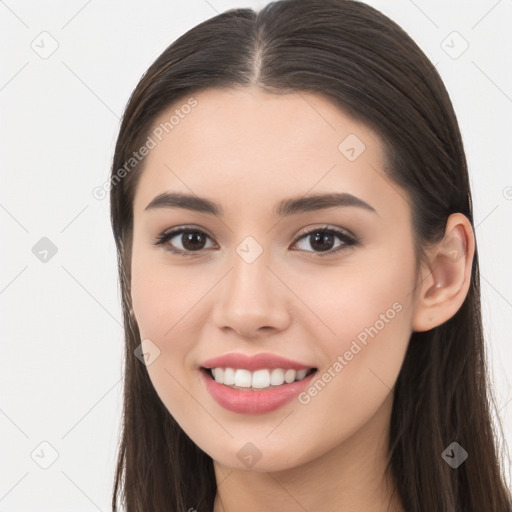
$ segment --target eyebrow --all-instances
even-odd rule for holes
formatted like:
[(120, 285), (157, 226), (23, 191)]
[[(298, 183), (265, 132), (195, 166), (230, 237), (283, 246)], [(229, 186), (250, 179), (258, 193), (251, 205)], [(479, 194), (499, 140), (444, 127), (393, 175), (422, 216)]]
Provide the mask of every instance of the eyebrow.
[[(375, 209), (363, 200), (349, 193), (325, 193), (286, 199), (278, 203), (273, 211), (275, 215), (281, 217), (338, 207), (358, 207), (372, 212), (377, 213)], [(223, 211), (222, 207), (208, 199), (193, 195), (186, 194), (178, 192), (165, 192), (155, 197), (145, 208), (146, 211), (154, 209), (165, 208), (179, 208), (219, 216), (223, 216)]]

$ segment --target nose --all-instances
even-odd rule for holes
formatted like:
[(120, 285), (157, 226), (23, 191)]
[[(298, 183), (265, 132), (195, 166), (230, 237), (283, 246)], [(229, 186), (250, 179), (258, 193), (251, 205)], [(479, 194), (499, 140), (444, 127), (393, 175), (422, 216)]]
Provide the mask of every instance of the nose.
[(270, 268), (268, 260), (264, 253), (254, 261), (249, 263), (236, 254), (232, 260), (232, 268), (224, 278), (218, 288), (215, 302), (213, 318), (216, 326), (225, 331), (231, 330), (248, 339), (252, 339), (263, 336), (269, 336), (273, 331), (278, 332), (286, 329), (290, 322), (290, 302), (293, 295), (276, 275), (276, 271)]

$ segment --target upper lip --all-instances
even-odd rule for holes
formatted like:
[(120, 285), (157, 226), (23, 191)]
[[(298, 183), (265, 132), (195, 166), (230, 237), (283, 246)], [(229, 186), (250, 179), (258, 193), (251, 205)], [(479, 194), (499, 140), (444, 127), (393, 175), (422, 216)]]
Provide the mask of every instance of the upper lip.
[(313, 366), (294, 361), (271, 353), (262, 353), (251, 356), (240, 353), (229, 353), (205, 361), (200, 365), (205, 368), (228, 368), (246, 369), (252, 371), (260, 369), (273, 369), (277, 368), (288, 369), (295, 369), (297, 370), (313, 368)]

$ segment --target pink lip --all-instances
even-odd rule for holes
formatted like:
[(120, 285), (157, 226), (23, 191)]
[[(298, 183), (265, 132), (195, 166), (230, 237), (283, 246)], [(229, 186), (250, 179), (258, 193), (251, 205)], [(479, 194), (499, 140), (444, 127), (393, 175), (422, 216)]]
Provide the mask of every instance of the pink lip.
[(218, 383), (210, 377), (209, 372), (203, 369), (199, 372), (208, 391), (216, 402), (227, 410), (242, 414), (260, 414), (270, 412), (277, 409), (289, 402), (306, 388), (316, 376), (317, 372), (315, 372), (301, 380), (291, 383), (265, 389), (258, 391), (246, 391), (232, 388), (228, 386)]
[(312, 365), (307, 365), (269, 353), (261, 353), (253, 356), (249, 356), (239, 353), (230, 353), (205, 361), (200, 365), (204, 368), (223, 368), (246, 369), (252, 371), (260, 369), (273, 369), (277, 368), (302, 370), (300, 369), (309, 369), (313, 367)]

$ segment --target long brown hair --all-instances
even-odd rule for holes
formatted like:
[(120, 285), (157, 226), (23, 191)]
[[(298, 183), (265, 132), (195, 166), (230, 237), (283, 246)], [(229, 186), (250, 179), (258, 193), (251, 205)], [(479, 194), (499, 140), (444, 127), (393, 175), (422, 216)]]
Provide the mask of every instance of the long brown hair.
[[(434, 66), (404, 30), (380, 12), (364, 3), (348, 0), (281, 0), (269, 4), (257, 12), (250, 9), (231, 9), (196, 26), (177, 39), (155, 61), (141, 79), (130, 98), (123, 117), (113, 159), (110, 196), (112, 224), (117, 250), (126, 342), (122, 433), (112, 500), (113, 511), (117, 511), (119, 500), (126, 512), (212, 511), (216, 490), (212, 459), (196, 446), (168, 412), (152, 386), (146, 369), (133, 353), (141, 342), (138, 328), (131, 313), (130, 275), (134, 193), (145, 159), (133, 163), (132, 155), (144, 144), (157, 115), (196, 92), (213, 87), (232, 88), (256, 85), (268, 93), (315, 92), (334, 100), (341, 109), (374, 130), (385, 144), (389, 179), (406, 189), (412, 210), (416, 247), (442, 239), (448, 215), (460, 211), (473, 223), (472, 204), (466, 161), (458, 123), (448, 94)], [(492, 415), (495, 403), (488, 380), (481, 320), (478, 256), (475, 252), (469, 293), (459, 311), (447, 322), (427, 332), (413, 333), (395, 388), (390, 430), (388, 470), (393, 473), (402, 502), (407, 512), (512, 512), (512, 501), (502, 473)], [(468, 459), (456, 469), (451, 468), (440, 455), (451, 442), (458, 442), (468, 454)]]

